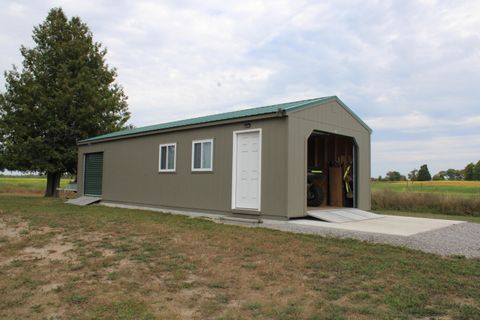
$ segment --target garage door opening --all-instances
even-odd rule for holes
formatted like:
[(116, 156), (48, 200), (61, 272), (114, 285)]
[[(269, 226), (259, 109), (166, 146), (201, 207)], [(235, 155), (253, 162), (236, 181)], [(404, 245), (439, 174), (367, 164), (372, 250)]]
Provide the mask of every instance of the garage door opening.
[(85, 154), (84, 181), (84, 194), (90, 196), (97, 196), (97, 197), (102, 195), (102, 190), (103, 168), (103, 153), (99, 152), (100, 153), (93, 153)]
[(335, 208), (352, 208), (356, 207), (356, 146), (354, 139), (350, 137), (318, 131), (314, 131), (308, 139), (307, 164), (307, 211), (312, 209)]

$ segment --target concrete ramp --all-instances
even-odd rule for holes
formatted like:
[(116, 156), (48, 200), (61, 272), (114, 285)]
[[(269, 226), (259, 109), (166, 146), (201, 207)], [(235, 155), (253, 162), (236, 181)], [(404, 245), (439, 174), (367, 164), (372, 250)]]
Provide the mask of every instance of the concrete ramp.
[(315, 218), (329, 222), (336, 223), (342, 223), (381, 218), (385, 216), (376, 214), (366, 211), (358, 209), (352, 208), (339, 208), (337, 209), (326, 209), (308, 210), (307, 215)]
[[(359, 221), (355, 221), (339, 223), (328, 222), (311, 219), (296, 219), (285, 222), (292, 225), (299, 225), (303, 227), (307, 227), (310, 232), (315, 233), (315, 228), (319, 231), (327, 229), (339, 229), (345, 231), (376, 233), (408, 237), (417, 234), (443, 228), (458, 224), (464, 223), (464, 221), (419, 218), (411, 217), (385, 215), (380, 219), (370, 219)], [(417, 249), (422, 248), (427, 238), (418, 238)], [(463, 235), (458, 235), (458, 237), (454, 237), (455, 241), (461, 241)], [(436, 238), (439, 242), (443, 239), (437, 238), (432, 233), (432, 244)], [(267, 226), (269, 222), (264, 221), (264, 226)], [(365, 241), (366, 238), (359, 238)]]
[(71, 204), (82, 206), (84, 206), (95, 203), (101, 201), (101, 198), (97, 197), (83, 196), (81, 197), (80, 197), (66, 201), (66, 203)]

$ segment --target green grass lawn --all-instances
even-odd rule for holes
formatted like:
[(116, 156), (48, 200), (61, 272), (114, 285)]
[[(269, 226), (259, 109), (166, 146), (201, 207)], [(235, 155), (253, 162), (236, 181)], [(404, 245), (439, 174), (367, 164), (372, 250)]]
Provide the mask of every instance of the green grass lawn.
[[(0, 193), (41, 193), (45, 191), (46, 185), (46, 178), (40, 177), (0, 177)], [(71, 181), (68, 179), (62, 179), (60, 183), (62, 187), (68, 184)]]
[(414, 182), (406, 181), (395, 182), (381, 181), (374, 181), (372, 184), (372, 191), (376, 191), (387, 190), (399, 192), (422, 192), (427, 193), (431, 192), (436, 193), (441, 193), (451, 195), (469, 197), (480, 197), (480, 181), (426, 181), (422, 182), (418, 181)]
[(96, 205), (80, 207), (64, 204), (60, 199), (0, 194), (0, 319), (38, 318), (75, 319), (415, 319), (480, 319), (480, 260), (457, 257), (443, 257), (402, 248), (351, 240), (294, 234), (260, 228), (248, 228), (218, 224), (205, 220), (145, 211), (111, 208)]

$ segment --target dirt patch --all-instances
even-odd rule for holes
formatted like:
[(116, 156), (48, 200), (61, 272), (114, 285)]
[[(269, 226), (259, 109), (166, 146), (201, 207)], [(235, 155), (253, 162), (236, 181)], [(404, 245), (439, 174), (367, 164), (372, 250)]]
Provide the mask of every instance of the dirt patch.
[(53, 229), (47, 226), (37, 228), (33, 228), (25, 221), (2, 215), (2, 212), (0, 210), (0, 238), (4, 237), (10, 240), (17, 240), (22, 238), (22, 236), (31, 235), (46, 234), (53, 231)]
[(62, 283), (50, 283), (45, 285), (44, 285), (39, 288), (40, 291), (46, 293), (56, 290), (58, 290), (62, 285)]
[(97, 242), (106, 241), (113, 239), (114, 239), (114, 235), (106, 233), (100, 232), (93, 232), (81, 231), (71, 235), (78, 239), (86, 241), (87, 241), (92, 244)]
[(111, 257), (115, 256), (115, 251), (111, 249), (107, 249), (103, 248), (100, 250), (103, 256), (107, 257)]
[[(0, 214), (0, 238), (4, 240), (4, 245), (17, 245), (21, 249), (16, 251), (12, 257), (4, 254), (0, 261), (0, 266), (6, 265), (14, 261), (44, 260), (56, 260), (63, 261), (70, 260), (75, 258), (71, 252), (74, 248), (74, 243), (66, 242), (64, 237), (60, 235), (54, 237), (48, 241), (49, 233), (59, 233), (63, 230), (55, 230), (47, 226), (37, 227), (33, 227), (26, 221), (13, 217)], [(42, 238), (42, 234), (48, 236), (37, 245), (33, 239), (37, 239)], [(44, 240), (49, 242), (45, 245), (42, 245)], [(25, 244), (31, 244), (24, 247)]]
[(72, 243), (64, 242), (61, 237), (55, 237), (51, 242), (44, 246), (40, 247), (26, 247), (13, 256), (0, 260), (0, 266), (7, 265), (15, 261), (19, 262), (28, 261), (43, 261), (44, 264), (48, 264), (50, 260), (51, 261), (76, 261), (76, 254), (73, 252), (74, 246)]
[(31, 260), (44, 259), (65, 261), (66, 260), (71, 260), (74, 258), (67, 253), (74, 248), (74, 245), (70, 243), (57, 243), (62, 240), (55, 239), (54, 241), (46, 246), (40, 248), (30, 247), (26, 247), (20, 255), (22, 260), (24, 259)]
[[(20, 222), (14, 226), (10, 226), (6, 223), (2, 221), (0, 221), (0, 237), (14, 238), (18, 238), (24, 233), (28, 232), (28, 223), (24, 222)], [(0, 218), (1, 220), (1, 215)]]

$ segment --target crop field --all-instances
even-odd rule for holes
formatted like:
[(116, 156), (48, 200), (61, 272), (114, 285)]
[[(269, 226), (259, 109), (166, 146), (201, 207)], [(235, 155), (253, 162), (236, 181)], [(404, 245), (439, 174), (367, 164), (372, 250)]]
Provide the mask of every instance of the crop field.
[[(45, 191), (47, 179), (46, 178), (40, 177), (0, 177), (0, 193), (4, 193), (37, 194), (41, 194)], [(61, 187), (66, 185), (71, 181), (68, 179), (61, 179)]]
[(393, 182), (383, 181), (372, 182), (372, 191), (377, 191), (386, 190), (398, 192), (410, 192), (439, 193), (457, 196), (472, 197), (480, 197), (480, 181), (414, 181), (416, 182), (406, 181)]
[(145, 211), (104, 207), (100, 205), (81, 207), (64, 204), (62, 200), (32, 196), (0, 194), (0, 319), (298, 319), (480, 319), (480, 260), (457, 256), (445, 257), (387, 245), (372, 244), (354, 240), (295, 234), (259, 228), (250, 228), (219, 224), (207, 220)]
[(385, 211), (422, 212), (452, 215), (480, 217), (480, 181), (443, 181), (409, 182), (405, 181), (399, 182), (380, 182), (376, 181), (372, 183), (372, 209), (380, 212)]

